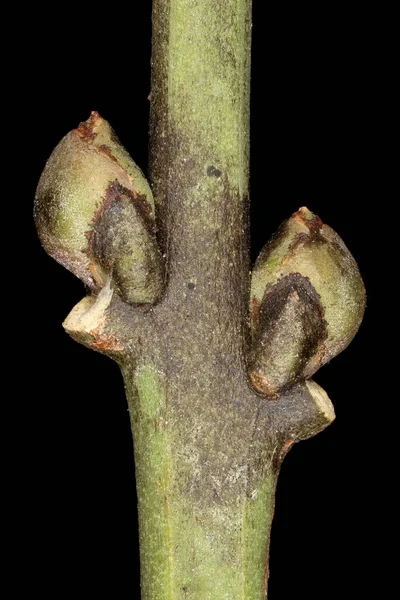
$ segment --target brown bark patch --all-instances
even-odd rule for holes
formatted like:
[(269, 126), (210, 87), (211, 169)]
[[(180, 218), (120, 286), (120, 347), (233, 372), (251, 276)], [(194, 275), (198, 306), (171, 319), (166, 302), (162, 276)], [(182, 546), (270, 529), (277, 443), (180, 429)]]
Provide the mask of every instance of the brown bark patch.
[(284, 444), (280, 452), (279, 457), (279, 462), (281, 463), (284, 459), (288, 453), (290, 449), (291, 449), (295, 442), (296, 441), (292, 439), (288, 439)]
[(116, 163), (119, 164), (119, 163), (116, 157), (113, 155), (111, 150), (110, 147), (105, 144), (99, 146), (99, 150), (104, 154), (111, 160)]
[(87, 121), (81, 122), (76, 131), (79, 136), (84, 139), (89, 141), (93, 141), (97, 136), (97, 134), (94, 129), (101, 117), (97, 111), (92, 111), (90, 117)]
[(265, 395), (271, 400), (276, 399), (280, 396), (276, 391), (274, 386), (263, 373), (254, 370), (249, 372), (249, 376), (252, 384), (256, 390)]
[(124, 351), (124, 347), (118, 339), (114, 333), (104, 333), (103, 331), (104, 325), (101, 324), (95, 329), (90, 332), (91, 337), (92, 336), (93, 340), (90, 344), (92, 348), (100, 351), (104, 351), (116, 353)]
[(309, 211), (305, 207), (301, 207), (299, 210), (292, 215), (292, 218), (299, 222), (303, 224), (312, 232), (316, 233), (322, 228), (323, 224), (322, 220), (318, 216), (314, 214)]

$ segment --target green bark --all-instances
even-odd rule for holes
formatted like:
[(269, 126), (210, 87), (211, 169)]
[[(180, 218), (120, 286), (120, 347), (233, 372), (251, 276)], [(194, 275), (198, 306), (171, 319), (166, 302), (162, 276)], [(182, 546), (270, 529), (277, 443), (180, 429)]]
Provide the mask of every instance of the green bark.
[[(182, 492), (177, 473), (185, 473), (193, 482), (196, 461), (192, 448), (187, 448), (192, 466), (188, 466), (187, 456), (180, 457), (176, 450), (177, 446), (173, 432), (168, 428), (166, 383), (163, 376), (151, 365), (139, 369), (133, 377), (130, 369), (124, 369), (135, 448), (136, 475), (139, 504), (140, 550), (142, 569), (141, 579), (143, 600), (200, 599), (230, 600), (234, 598), (258, 599), (265, 597), (266, 572), (270, 527), (273, 514), (274, 496), (277, 474), (273, 469), (267, 470), (250, 494), (239, 494), (227, 502), (223, 502), (220, 487), (215, 477), (211, 502), (202, 502), (194, 495)], [(243, 465), (226, 477), (246, 481), (247, 465)], [(207, 481), (203, 491), (207, 494)]]
[[(77, 341), (108, 355), (120, 364), (125, 382), (133, 434), (138, 498), (142, 600), (264, 600), (267, 590), (269, 542), (276, 482), (281, 462), (293, 443), (317, 434), (334, 420), (334, 410), (326, 394), (315, 382), (305, 380), (322, 362), (334, 314), (334, 352), (348, 344), (362, 317), (364, 291), (357, 268), (344, 247), (329, 233), (329, 253), (321, 243), (321, 235), (310, 212), (302, 208), (301, 216), (315, 225), (303, 225), (288, 239), (281, 233), (278, 250), (274, 244), (261, 254), (253, 279), (250, 316), (250, 282), (248, 209), (250, 0), (154, 0), (151, 104), (150, 174), (152, 190), (98, 114), (62, 140), (46, 166), (36, 197), (36, 223), (46, 250), (90, 285), (91, 295), (83, 299), (65, 320), (64, 327)], [(340, 291), (348, 280), (348, 267), (352, 283), (345, 302), (362, 305), (358, 312), (341, 319)], [(314, 228), (308, 242), (318, 241), (321, 259), (311, 264), (302, 228)], [(358, 295), (353, 303), (352, 286)]]

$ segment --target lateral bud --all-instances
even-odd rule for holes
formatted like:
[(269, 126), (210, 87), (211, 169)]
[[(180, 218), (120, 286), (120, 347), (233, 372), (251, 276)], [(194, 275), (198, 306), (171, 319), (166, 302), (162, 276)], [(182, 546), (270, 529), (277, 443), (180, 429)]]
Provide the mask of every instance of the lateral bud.
[(356, 263), (340, 237), (304, 206), (282, 225), (279, 231), (263, 249), (257, 260), (252, 274), (251, 301), (252, 346), (250, 354), (249, 373), (252, 383), (257, 390), (272, 398), (299, 382), (310, 377), (324, 364), (343, 350), (353, 338), (361, 322), (365, 307), (365, 289)]
[[(96, 294), (104, 287), (110, 275), (113, 288), (126, 301), (132, 303), (152, 303), (160, 296), (162, 285), (162, 260), (156, 244), (155, 231), (154, 203), (150, 187), (143, 174), (120, 143), (109, 123), (94, 111), (88, 120), (66, 135), (51, 154), (40, 179), (35, 198), (35, 219), (40, 239), (47, 253), (76, 275)], [(107, 223), (110, 230), (106, 231)]]

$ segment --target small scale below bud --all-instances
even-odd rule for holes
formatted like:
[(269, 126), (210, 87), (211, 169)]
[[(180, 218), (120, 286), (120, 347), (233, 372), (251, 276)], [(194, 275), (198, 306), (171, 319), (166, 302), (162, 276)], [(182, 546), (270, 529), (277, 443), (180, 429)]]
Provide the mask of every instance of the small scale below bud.
[[(160, 296), (162, 281), (162, 261), (156, 245), (155, 234), (154, 202), (149, 185), (141, 171), (120, 143), (108, 122), (94, 111), (88, 120), (66, 135), (51, 154), (40, 179), (35, 198), (35, 219), (40, 239), (46, 251), (54, 258), (77, 276), (95, 293), (102, 289), (109, 276), (117, 292), (127, 302), (153, 302)], [(126, 223), (115, 219), (116, 207), (126, 203), (130, 217)], [(112, 256), (104, 256), (104, 250), (109, 242), (99, 240), (100, 232), (108, 239), (114, 238)], [(105, 232), (107, 219), (112, 230)], [(107, 218), (109, 211), (115, 218)], [(102, 245), (101, 256), (97, 253)]]
[(353, 338), (361, 322), (365, 307), (365, 289), (355, 261), (339, 236), (306, 208), (302, 208), (281, 226), (280, 230), (264, 248), (257, 259), (252, 276), (251, 293), (251, 319), (253, 342), (250, 355), (249, 376), (255, 388), (269, 397), (274, 397), (300, 381), (309, 378), (320, 367), (344, 349)]

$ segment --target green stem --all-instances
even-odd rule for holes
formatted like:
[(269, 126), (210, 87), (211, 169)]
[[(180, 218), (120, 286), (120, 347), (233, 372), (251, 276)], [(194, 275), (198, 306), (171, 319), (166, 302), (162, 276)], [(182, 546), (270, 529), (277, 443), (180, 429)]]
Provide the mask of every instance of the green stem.
[(204, 294), (207, 289), (214, 304), (225, 300), (229, 286), (236, 297), (240, 297), (247, 309), (249, 263), (248, 256), (249, 99), (250, 63), (251, 0), (153, 0), (153, 46), (151, 103), (150, 173), (156, 205), (156, 212), (168, 261), (169, 291), (175, 293), (185, 288), (185, 282), (193, 281), (197, 287), (204, 285)]
[[(177, 472), (187, 472), (187, 468), (173, 450), (173, 437), (166, 421), (166, 403), (165, 382), (151, 365), (133, 371), (125, 369), (125, 378), (133, 430), (139, 514), (142, 600), (262, 600), (266, 593), (269, 535), (274, 506), (276, 472), (267, 471), (252, 492), (237, 496), (233, 502), (226, 503), (218, 495), (218, 488), (214, 489), (214, 502), (199, 503), (198, 498), (181, 493), (176, 477)], [(244, 472), (237, 472), (236, 478), (244, 477)]]

